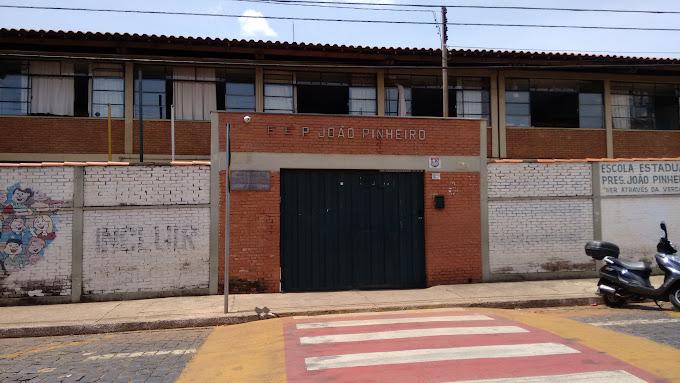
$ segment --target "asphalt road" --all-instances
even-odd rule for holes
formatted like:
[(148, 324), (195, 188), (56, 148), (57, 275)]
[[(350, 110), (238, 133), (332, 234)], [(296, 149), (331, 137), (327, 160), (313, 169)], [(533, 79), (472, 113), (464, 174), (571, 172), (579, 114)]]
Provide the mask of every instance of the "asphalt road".
[(604, 306), (588, 307), (571, 307), (537, 310), (530, 310), (534, 312), (561, 316), (604, 329), (644, 338), (679, 349), (680, 349), (680, 312), (674, 311), (670, 303), (664, 303), (661, 310), (652, 303), (638, 303), (615, 309)]
[(153, 331), (76, 336), (6, 339), (0, 339), (0, 382), (174, 382), (210, 331), (209, 328)]

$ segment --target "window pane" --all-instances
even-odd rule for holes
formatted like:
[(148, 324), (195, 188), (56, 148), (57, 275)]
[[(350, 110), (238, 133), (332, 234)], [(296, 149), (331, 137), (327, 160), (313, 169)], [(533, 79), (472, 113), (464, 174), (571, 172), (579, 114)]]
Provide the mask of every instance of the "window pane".
[[(108, 106), (100, 104), (92, 104), (92, 117), (107, 117), (108, 113)], [(115, 118), (120, 118), (124, 116), (124, 105), (111, 105), (111, 116)]]
[(525, 92), (524, 91), (520, 92), (506, 92), (506, 103), (529, 103), (529, 92)]
[(581, 116), (580, 119), (579, 123), (581, 128), (602, 128), (603, 122), (601, 117), (587, 117)]
[(101, 78), (95, 77), (93, 79), (92, 86), (93, 90), (104, 90), (124, 92), (124, 80), (121, 78)]
[(350, 114), (369, 115), (376, 115), (376, 105), (375, 101), (365, 100), (350, 100)]
[(530, 124), (530, 117), (528, 116), (519, 116), (507, 115), (506, 118), (506, 124), (509, 126), (523, 126), (528, 127)]
[(227, 111), (255, 111), (255, 96), (235, 96), (227, 95), (226, 104)]
[(293, 89), (292, 85), (285, 85), (269, 84), (265, 84), (265, 97), (293, 97)]
[(254, 84), (250, 83), (234, 83), (226, 82), (226, 91), (227, 95), (253, 96), (255, 95), (255, 88)]
[(376, 88), (360, 87), (350, 87), (349, 92), (349, 96), (351, 99), (376, 100)]
[(601, 118), (603, 115), (603, 106), (601, 105), (581, 105), (579, 108), (579, 115), (582, 117), (596, 117)]
[(530, 113), (530, 105), (528, 104), (517, 104), (514, 103), (510, 104), (506, 104), (506, 114), (511, 115), (527, 115), (527, 117)]
[(92, 92), (92, 103), (101, 104), (120, 104), (120, 105), (124, 104), (124, 93), (120, 92), (98, 91), (96, 90)]
[(0, 115), (26, 115), (28, 110), (27, 107), (28, 103), (16, 102), (0, 102)]
[(579, 96), (579, 101), (581, 105), (586, 104), (596, 104), (600, 105), (603, 103), (603, 99), (602, 94), (596, 93), (580, 93)]
[(292, 112), (293, 108), (293, 102), (292, 98), (285, 98), (269, 97), (265, 97), (265, 110), (286, 110)]

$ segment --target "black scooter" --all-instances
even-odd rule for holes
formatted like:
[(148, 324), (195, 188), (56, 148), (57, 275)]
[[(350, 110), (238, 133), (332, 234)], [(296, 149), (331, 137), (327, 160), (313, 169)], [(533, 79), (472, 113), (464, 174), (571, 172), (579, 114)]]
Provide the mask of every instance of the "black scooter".
[(657, 245), (657, 251), (655, 258), (657, 263), (665, 275), (664, 282), (660, 287), (656, 288), (650, 283), (651, 265), (647, 262), (625, 262), (618, 259), (619, 253), (619, 247), (613, 243), (597, 241), (591, 241), (586, 244), (585, 249), (586, 254), (595, 259), (604, 261), (604, 265), (599, 271), (598, 293), (602, 296), (606, 305), (612, 307), (620, 307), (630, 300), (639, 301), (649, 299), (654, 300), (658, 306), (658, 301), (670, 301), (676, 309), (680, 309), (680, 256), (676, 255), (677, 249), (669, 240), (666, 226), (663, 221), (660, 226), (664, 233)]

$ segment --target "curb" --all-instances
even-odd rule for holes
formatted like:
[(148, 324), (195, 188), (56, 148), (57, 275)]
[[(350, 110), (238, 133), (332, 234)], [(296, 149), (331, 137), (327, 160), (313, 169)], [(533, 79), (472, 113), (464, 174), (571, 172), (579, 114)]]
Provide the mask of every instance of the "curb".
[[(121, 332), (206, 327), (239, 324), (264, 319), (251, 313), (239, 315), (170, 320), (155, 320), (106, 323), (8, 328), (0, 329), (0, 338), (46, 337), (51, 336), (84, 335)], [(592, 297), (582, 297), (554, 299), (523, 300), (492, 302), (471, 302), (465, 303), (386, 306), (371, 308), (357, 308), (318, 310), (292, 311), (277, 313), (274, 317), (309, 316), (336, 314), (426, 309), (471, 307), (475, 308), (492, 308), (517, 309), (592, 305), (601, 302), (600, 297)]]

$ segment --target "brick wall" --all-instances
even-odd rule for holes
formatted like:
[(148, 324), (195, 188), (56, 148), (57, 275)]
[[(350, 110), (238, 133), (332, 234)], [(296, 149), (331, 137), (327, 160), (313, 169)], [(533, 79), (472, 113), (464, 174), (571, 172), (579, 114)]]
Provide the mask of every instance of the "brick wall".
[(83, 295), (119, 293), (157, 292), (207, 288), (209, 277), (208, 273), (209, 257), (209, 207), (203, 208), (157, 208), (145, 209), (86, 211), (84, 215), (83, 256)]
[[(230, 195), (231, 212), (230, 217), (230, 227), (232, 240), (230, 244), (230, 290), (234, 292), (276, 292), (280, 290), (280, 253), (279, 249), (280, 237), (280, 172), (271, 172), (271, 189), (267, 191), (232, 191)], [(220, 234), (219, 238), (220, 254), (224, 252), (224, 209), (220, 207)], [(219, 271), (221, 284), (224, 280), (224, 265), (221, 257)], [(220, 206), (224, 206), (224, 192), (225, 188), (221, 188), (221, 199)], [(223, 185), (225, 173), (221, 173), (221, 185)]]
[[(175, 121), (175, 142), (177, 155), (210, 156), (210, 121)], [(169, 120), (150, 120), (144, 122), (144, 154), (171, 155), (171, 124)], [(133, 147), (134, 153), (139, 153), (139, 122), (135, 119), (134, 124)]]
[[(210, 204), (209, 192), (210, 168), (204, 165), (182, 166), (21, 166), (6, 164), (0, 166), (0, 217), (2, 221), (0, 239), (0, 304), (13, 304), (21, 302), (62, 302), (71, 300), (73, 282), (72, 271), (77, 254), (74, 233), (82, 238), (82, 291), (77, 292), (89, 299), (108, 299), (106, 294), (133, 293), (116, 297), (135, 297), (207, 292), (209, 284)], [(82, 198), (85, 207), (73, 204)], [(76, 219), (82, 210), (83, 221)], [(24, 201), (23, 195), (31, 197)]]
[[(72, 210), (73, 188), (73, 169), (61, 167), (10, 167), (2, 166), (0, 170), (0, 218), (2, 222), (0, 234), (0, 260), (5, 268), (0, 268), (0, 299), (11, 298), (44, 297), (62, 297), (71, 295)], [(16, 189), (33, 195), (25, 204), (14, 193)], [(50, 222), (49, 228), (43, 231), (36, 228), (36, 221)], [(8, 243), (19, 241), (18, 253), (7, 247)]]
[(594, 262), (583, 254), (584, 243), (593, 238), (592, 170), (590, 163), (546, 164), (488, 164), (489, 252), (491, 271), (495, 278), (503, 278), (515, 274), (594, 270)]
[[(156, 292), (208, 288), (209, 250), (209, 166), (113, 166), (109, 167), (84, 167), (85, 206), (93, 208), (84, 212), (83, 239), (83, 291), (85, 295), (127, 292)], [(107, 207), (128, 206), (122, 210)]]
[(680, 131), (649, 131), (627, 130), (613, 130), (614, 146), (614, 157), (619, 158), (643, 158), (680, 157)]
[(180, 166), (176, 167), (166, 166), (109, 166), (105, 167), (85, 167), (85, 206), (147, 205), (166, 205), (205, 204), (209, 203), (210, 166)]
[(607, 156), (606, 149), (606, 135), (605, 130), (567, 129), (523, 128), (510, 128), (506, 129), (507, 144), (507, 158), (523, 159), (582, 158), (603, 158)]
[[(219, 120), (221, 146), (224, 151), (224, 127), (229, 121), (232, 125), (231, 136), (231, 151), (238, 152), (365, 154), (478, 156), (480, 152), (480, 122), (474, 120), (327, 116), (315, 115), (289, 115), (251, 114), (252, 120), (248, 125), (243, 122), (243, 113), (220, 113)], [(431, 173), (425, 173), (425, 244), (426, 280), (428, 285), (477, 282), (481, 280), (481, 233), (479, 173), (441, 173), (441, 180), (431, 180)], [(232, 191), (231, 196), (231, 226), (230, 285), (232, 291), (279, 291), (280, 274), (280, 197), (279, 172), (273, 171), (271, 175), (271, 189), (267, 191)], [(443, 194), (447, 197), (446, 210), (434, 210), (432, 197), (436, 194)], [(222, 194), (220, 205), (220, 228), (219, 242), (222, 247), (224, 238), (223, 225), (224, 219)], [(373, 136), (379, 130), (392, 131), (390, 139), (377, 139)], [(220, 187), (224, 191), (225, 173), (221, 172)], [(330, 138), (328, 128), (334, 129)]]
[[(425, 203), (425, 256), (427, 285), (480, 282), (482, 278), (481, 261), (481, 233), (479, 173), (441, 173), (441, 180), (432, 180), (431, 173), (425, 173), (424, 193)], [(439, 210), (434, 208), (434, 195), (445, 195), (445, 209)]]
[[(0, 136), (6, 137), (0, 141), (0, 153), (66, 153), (75, 154), (108, 153), (107, 119), (94, 118), (56, 117), (13, 117), (1, 116), (0, 121)], [(113, 119), (112, 124), (112, 149), (114, 153), (124, 153), (124, 121), (120, 119)]]
[[(233, 113), (220, 113), (219, 118), (220, 128), (230, 121), (232, 125), (231, 136), (231, 150), (237, 152), (306, 153), (381, 154), (460, 156), (478, 156), (480, 151), (480, 121), (457, 119), (373, 117), (343, 116), (272, 114), (249, 113), (253, 120), (247, 125), (242, 121), (245, 114)], [(393, 139), (375, 139), (379, 133), (385, 135), (391, 130)], [(220, 129), (220, 148), (224, 151), (224, 129)], [(328, 128), (333, 129), (333, 138), (328, 137)], [(304, 127), (309, 128), (309, 133), (303, 134)], [(324, 138), (318, 135), (323, 131)]]

